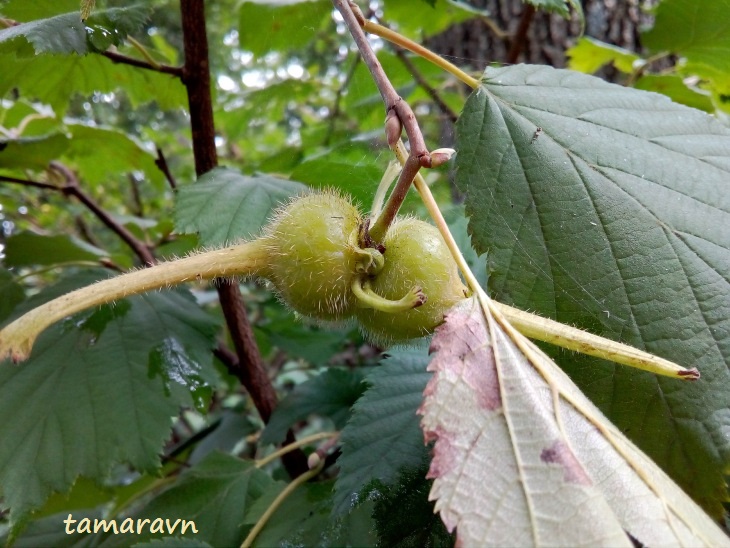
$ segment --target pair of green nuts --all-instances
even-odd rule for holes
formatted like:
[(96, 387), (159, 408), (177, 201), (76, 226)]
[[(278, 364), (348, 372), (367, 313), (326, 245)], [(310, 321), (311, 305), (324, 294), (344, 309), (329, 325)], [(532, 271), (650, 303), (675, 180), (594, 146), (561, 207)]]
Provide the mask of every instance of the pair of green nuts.
[(279, 210), (265, 230), (263, 238), (267, 240), (268, 264), (261, 275), (269, 280), (283, 301), (299, 314), (320, 321), (341, 321), (354, 317), (371, 340), (384, 345), (402, 342), (431, 333), (443, 321), (444, 313), (466, 295), (467, 291), (459, 276), (457, 267), (441, 235), (434, 226), (414, 218), (397, 218), (386, 233), (381, 252), (374, 248), (361, 248), (358, 244), (364, 220), (357, 208), (347, 198), (331, 192), (310, 193), (294, 200)]

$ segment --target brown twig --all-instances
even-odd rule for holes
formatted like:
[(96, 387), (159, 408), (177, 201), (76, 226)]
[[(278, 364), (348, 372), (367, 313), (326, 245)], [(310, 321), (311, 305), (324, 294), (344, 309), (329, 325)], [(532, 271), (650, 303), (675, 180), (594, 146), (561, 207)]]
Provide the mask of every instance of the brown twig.
[(166, 158), (163, 153), (162, 149), (158, 146), (156, 147), (157, 157), (154, 162), (157, 167), (164, 175), (170, 186), (173, 190), (177, 190), (177, 185), (176, 181), (174, 177), (170, 171)]
[(395, 54), (401, 61), (406, 68), (411, 74), (416, 82), (430, 97), (441, 111), (452, 123), (456, 123), (458, 116), (446, 103), (435, 88), (429, 84), (407, 55), (401, 49), (394, 48)]
[(56, 188), (68, 196), (72, 196), (76, 198), (100, 220), (104, 224), (121, 238), (134, 252), (145, 265), (149, 266), (155, 264), (156, 260), (148, 246), (139, 240), (125, 227), (119, 223), (108, 213), (92, 198), (81, 189), (78, 179), (74, 172), (66, 166), (57, 161), (54, 161), (49, 164), (49, 168), (60, 174), (64, 179), (64, 185)]
[(0, 175), (0, 181), (5, 182), (13, 183), (31, 187), (51, 190), (56, 191), (61, 191), (62, 188), (50, 183), (40, 182), (29, 180), (12, 177), (3, 175)]
[(105, 51), (100, 54), (117, 64), (124, 64), (147, 70), (171, 75), (182, 79), (184, 71), (183, 67), (177, 67), (161, 64), (155, 66), (149, 62), (137, 59), (112, 51)]
[[(185, 56), (185, 62), (182, 79), (187, 91), (193, 140), (193, 149), (196, 173), (200, 176), (216, 167), (218, 162), (215, 144), (215, 134), (210, 84), (210, 77), (204, 0), (181, 0), (180, 6)], [(250, 325), (239, 289), (235, 282), (226, 279), (217, 281), (217, 288), (221, 305), (240, 366), (236, 368), (237, 376), (250, 395), (263, 420), (267, 421), (276, 405), (276, 392), (268, 377)], [(295, 477), (307, 470), (305, 455), (300, 451), (287, 454), (282, 460), (289, 473)]]
[(69, 168), (58, 162), (51, 162), (49, 167), (63, 176), (65, 185), (59, 186), (49, 183), (35, 181), (0, 175), (0, 181), (8, 182), (36, 188), (51, 190), (62, 193), (67, 196), (73, 196), (86, 206), (92, 213), (125, 242), (146, 265), (155, 264), (156, 260), (149, 248), (122, 225), (115, 220), (105, 211), (88, 195), (80, 187), (78, 179)]
[(505, 61), (510, 64), (516, 63), (526, 43), (527, 34), (535, 13), (536, 9), (534, 5), (525, 3), (524, 10), (515, 33), (511, 40), (510, 48)]
[(330, 121), (328, 127), (327, 133), (324, 140), (324, 145), (327, 146), (329, 145), (334, 132), (336, 120), (340, 113), (341, 107), (341, 102), (344, 92), (348, 87), (361, 60), (360, 56), (356, 56), (341, 86), (337, 91), (332, 111), (330, 115)]
[(406, 132), (410, 146), (410, 155), (390, 196), (377, 220), (369, 230), (374, 241), (381, 241), (399, 209), (416, 174), (421, 167), (431, 167), (431, 157), (412, 109), (398, 94), (389, 80), (368, 41), (362, 28), (365, 21), (358, 7), (347, 0), (332, 0), (335, 6), (341, 14), (346, 25), (356, 44), (365, 63), (369, 69), (386, 107), (386, 132), (389, 144), (393, 146), (400, 139), (401, 126)]
[(139, 185), (139, 182), (134, 174), (130, 173), (128, 176), (134, 209), (134, 214), (140, 217), (144, 217), (144, 205), (142, 201)]

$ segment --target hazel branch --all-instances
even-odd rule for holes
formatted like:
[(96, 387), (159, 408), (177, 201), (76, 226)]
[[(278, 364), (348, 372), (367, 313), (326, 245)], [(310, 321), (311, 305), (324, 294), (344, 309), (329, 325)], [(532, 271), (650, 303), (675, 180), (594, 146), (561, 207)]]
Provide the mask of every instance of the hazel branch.
[[(192, 140), (196, 174), (200, 176), (218, 165), (215, 141), (215, 132), (212, 103), (207, 34), (205, 14), (205, 2), (201, 0), (181, 0), (180, 5), (185, 57), (182, 79), (187, 91), (192, 134)], [(277, 399), (276, 392), (268, 376), (250, 324), (238, 285), (230, 279), (221, 279), (216, 283), (219, 299), (229, 332), (241, 366), (237, 371), (239, 379), (251, 396), (263, 420), (267, 421), (276, 405)], [(284, 458), (283, 463), (290, 475), (297, 476), (306, 470), (306, 458), (302, 452), (292, 452)]]
[(0, 175), (0, 182), (7, 182), (35, 188), (46, 189), (56, 191), (62, 191), (62, 188), (50, 183), (41, 182), (18, 178), (4, 175)]
[(8, 176), (0, 175), (0, 181), (36, 188), (60, 192), (67, 196), (74, 196), (83, 204), (100, 220), (115, 233), (132, 249), (142, 262), (148, 265), (156, 264), (156, 260), (148, 247), (114, 219), (89, 196), (81, 188), (77, 177), (70, 169), (58, 162), (51, 162), (50, 168), (62, 175), (65, 181), (65, 185), (61, 186), (50, 183), (35, 181)]
[(431, 167), (431, 157), (412, 109), (398, 94), (389, 80), (368, 41), (362, 27), (366, 22), (358, 7), (347, 0), (332, 0), (341, 15), (359, 50), (363, 60), (369, 69), (386, 107), (386, 132), (388, 141), (391, 146), (400, 138), (401, 128), (405, 129), (410, 145), (410, 156), (382, 213), (370, 229), (373, 240), (381, 241), (406, 196), (414, 177), (421, 167)]
[(161, 148), (158, 145), (156, 148), (157, 157), (154, 162), (155, 164), (165, 177), (172, 190), (176, 190), (178, 185), (175, 179), (170, 170), (166, 159)]
[(54, 161), (50, 163), (50, 168), (63, 176), (65, 182), (64, 186), (55, 188), (68, 196), (73, 196), (89, 209), (97, 218), (116, 234), (129, 246), (145, 265), (154, 265), (157, 261), (147, 245), (136, 238), (131, 232), (118, 222), (108, 213), (90, 196), (81, 189), (78, 179), (74, 173), (67, 167), (59, 162)]
[(531, 4), (525, 4), (524, 9), (515, 34), (511, 40), (511, 44), (505, 61), (510, 64), (516, 63), (526, 43), (528, 31), (536, 10), (535, 6)]
[(183, 77), (184, 71), (182, 67), (177, 67), (161, 64), (154, 64), (118, 53), (113, 51), (105, 51), (100, 54), (109, 59), (116, 64), (123, 64), (132, 66), (143, 69), (170, 75), (182, 79)]

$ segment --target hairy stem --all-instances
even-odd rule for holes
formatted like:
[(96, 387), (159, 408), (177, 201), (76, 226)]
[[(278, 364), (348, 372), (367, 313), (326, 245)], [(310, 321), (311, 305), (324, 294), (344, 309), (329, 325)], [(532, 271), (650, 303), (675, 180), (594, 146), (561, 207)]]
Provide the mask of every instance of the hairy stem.
[(71, 315), (89, 308), (112, 302), (129, 296), (193, 280), (207, 280), (220, 276), (241, 276), (266, 275), (268, 260), (265, 238), (254, 241), (223, 249), (205, 252), (174, 261), (159, 264), (153, 267), (135, 271), (79, 289), (41, 305), (5, 327), (0, 333), (0, 359), (10, 356), (15, 362), (27, 359), (37, 336), (49, 326)]
[(365, 31), (376, 35), (416, 54), (420, 56), (453, 75), (471, 88), (477, 88), (480, 82), (466, 73), (456, 66), (425, 47), (415, 42), (388, 28), (371, 21), (364, 21), (363, 28)]
[(375, 293), (370, 286), (370, 282), (365, 279), (357, 278), (352, 282), (351, 288), (361, 307), (370, 308), (383, 312), (395, 314), (407, 311), (422, 305), (426, 302), (426, 296), (423, 292), (422, 288), (418, 286), (413, 287), (408, 293), (398, 300), (393, 300), (387, 299)]

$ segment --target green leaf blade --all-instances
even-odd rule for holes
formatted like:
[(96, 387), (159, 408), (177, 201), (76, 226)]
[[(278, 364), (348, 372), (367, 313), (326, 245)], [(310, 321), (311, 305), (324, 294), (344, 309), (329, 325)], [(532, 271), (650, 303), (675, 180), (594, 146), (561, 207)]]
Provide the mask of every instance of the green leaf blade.
[[(660, 96), (611, 85), (595, 78), (544, 67), (520, 66), (487, 70), (481, 87), (470, 97), (459, 124), (457, 184), (466, 192), (472, 239), (477, 251), (490, 251), (490, 288), (497, 299), (644, 349), (688, 366), (697, 366), (704, 377), (698, 384), (682, 384), (604, 363), (600, 369), (580, 370), (585, 359), (569, 357), (560, 361), (607, 414), (699, 501), (716, 513), (723, 484), (722, 471), (730, 455), (730, 444), (719, 434), (729, 426), (726, 364), (730, 358), (730, 193), (726, 192), (730, 161), (730, 133), (708, 115), (674, 104)], [(609, 396), (602, 395), (595, 381), (606, 374), (611, 376), (599, 383)], [(658, 407), (647, 409), (646, 400), (653, 397)]]
[(689, 0), (665, 0), (657, 6), (655, 23), (652, 29), (642, 35), (642, 43), (656, 52), (668, 51), (677, 53), (687, 60), (684, 64), (680, 65), (683, 71), (710, 79), (721, 93), (730, 93), (730, 19), (728, 15), (730, 8), (730, 0), (697, 1)]
[(66, 492), (79, 474), (102, 482), (116, 463), (128, 463), (139, 470), (154, 472), (159, 464), (159, 452), (169, 433), (170, 417), (176, 414), (180, 405), (191, 405), (198, 389), (216, 381), (210, 352), (218, 326), (183, 292), (167, 292), (136, 297), (76, 317), (50, 329), (40, 337), (29, 361), (18, 368), (4, 362), (0, 368), (0, 385), (5, 395), (0, 402), (0, 436), (5, 441), (0, 447), (0, 487), (14, 521), (36, 508), (54, 491)]
[(199, 232), (202, 245), (218, 246), (236, 242), (258, 235), (272, 210), (290, 197), (303, 192), (307, 188), (300, 183), (263, 175), (247, 176), (228, 168), (217, 168), (199, 177), (198, 184), (182, 188), (178, 195), (175, 218), (177, 230), (184, 233)]
[(343, 454), (339, 460), (340, 472), (335, 486), (334, 515), (348, 513), (357, 502), (359, 493), (370, 483), (377, 482), (386, 486), (395, 484), (403, 471), (420, 466), (426, 455), (426, 451), (416, 411), (422, 400), (422, 394), (431, 375), (426, 370), (429, 359), (423, 345), (413, 348), (406, 348), (391, 352), (391, 356), (366, 379), (372, 385), (354, 406), (350, 420), (342, 432), (340, 440), (343, 448)]
[(24, 231), (13, 235), (6, 242), (4, 264), (9, 267), (25, 267), (35, 265), (52, 265), (66, 262), (87, 261), (97, 262), (100, 258), (109, 256), (104, 251), (74, 237), (62, 235), (48, 236), (36, 234), (28, 231)]
[(42, 54), (83, 55), (93, 49), (102, 51), (112, 45), (119, 45), (127, 35), (138, 30), (148, 17), (148, 9), (140, 6), (134, 6), (127, 8), (114, 8), (98, 11), (83, 23), (79, 11), (57, 15), (44, 19), (39, 19), (0, 30), (0, 51), (17, 51), (26, 45), (17, 43), (25, 41), (32, 46), (36, 55)]
[(261, 436), (261, 443), (280, 443), (284, 441), (288, 428), (297, 421), (306, 419), (309, 415), (313, 413), (330, 418), (334, 423), (336, 429), (342, 429), (349, 415), (350, 408), (362, 393), (364, 389), (362, 373), (358, 370), (329, 369), (316, 377), (299, 385), (286, 397), (277, 406)]
[(304, 46), (315, 38), (316, 32), (328, 17), (333, 6), (328, 2), (320, 0), (294, 0), (290, 2), (268, 2), (260, 1), (246, 1), (241, 4), (239, 15), (239, 30), (241, 47), (250, 51), (258, 57), (272, 51), (289, 51)]
[[(250, 505), (275, 483), (266, 472), (260, 470), (251, 462), (215, 451), (194, 467), (187, 470), (173, 486), (159, 494), (135, 514), (134, 518), (168, 519), (172, 522), (178, 519), (194, 522), (198, 534), (189, 529), (182, 538), (208, 543), (212, 546), (238, 546), (243, 539), (243, 518)], [(108, 535), (103, 546), (130, 546), (134, 542), (143, 542), (156, 537), (147, 527), (141, 535)]]

